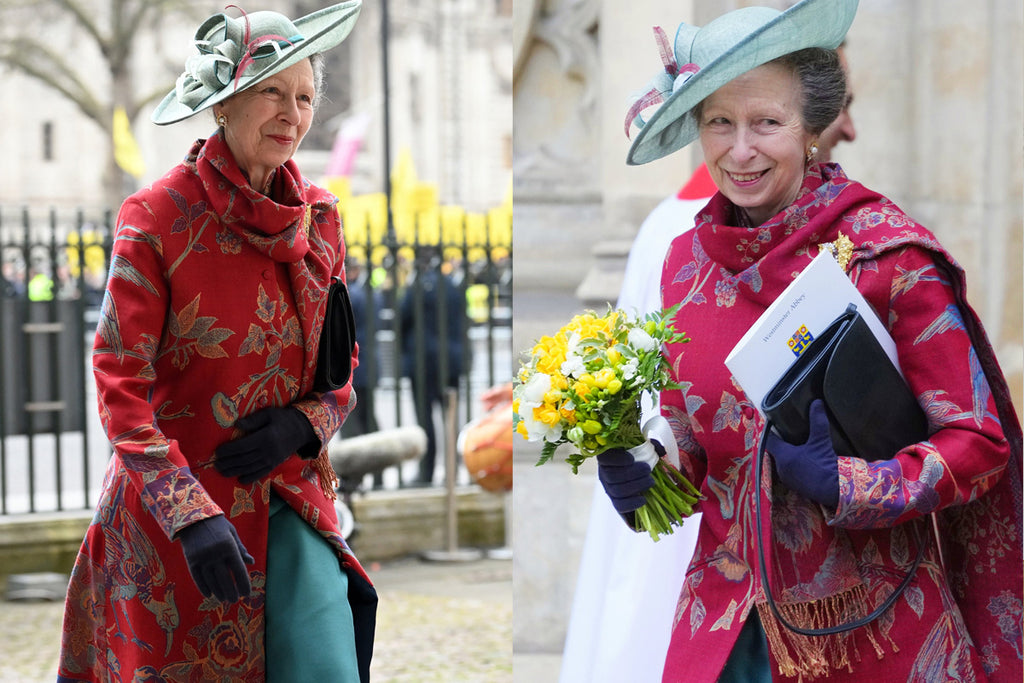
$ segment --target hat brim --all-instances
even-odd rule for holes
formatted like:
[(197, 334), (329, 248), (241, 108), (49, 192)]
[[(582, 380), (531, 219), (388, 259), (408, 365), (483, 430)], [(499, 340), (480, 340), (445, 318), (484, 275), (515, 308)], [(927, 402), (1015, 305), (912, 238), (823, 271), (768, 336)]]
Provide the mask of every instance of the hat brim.
[(194, 108), (179, 102), (175, 88), (168, 93), (152, 113), (151, 120), (158, 125), (171, 124), (188, 118), (276, 74), (313, 55), (330, 49), (341, 43), (352, 30), (361, 10), (361, 0), (351, 0), (314, 12), (295, 21), (294, 25), (303, 37), (302, 41), (282, 49), (282, 58), (257, 73), (244, 76), (211, 95)]
[(741, 38), (738, 42), (708, 64), (700, 65), (700, 69), (668, 97), (638, 132), (629, 149), (626, 161), (627, 165), (641, 165), (665, 156), (684, 147), (697, 138), (700, 132), (692, 109), (716, 90), (744, 73), (784, 55), (803, 49), (816, 47), (834, 49), (841, 44), (856, 14), (858, 0), (803, 0)]

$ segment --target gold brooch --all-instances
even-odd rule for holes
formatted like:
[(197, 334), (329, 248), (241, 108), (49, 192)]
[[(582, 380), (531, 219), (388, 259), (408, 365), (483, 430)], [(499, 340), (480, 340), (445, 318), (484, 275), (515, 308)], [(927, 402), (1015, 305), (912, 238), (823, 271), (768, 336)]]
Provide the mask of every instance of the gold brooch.
[(840, 232), (837, 238), (834, 242), (825, 242), (819, 244), (819, 251), (828, 251), (833, 257), (845, 272), (852, 257), (854, 246), (853, 241)]

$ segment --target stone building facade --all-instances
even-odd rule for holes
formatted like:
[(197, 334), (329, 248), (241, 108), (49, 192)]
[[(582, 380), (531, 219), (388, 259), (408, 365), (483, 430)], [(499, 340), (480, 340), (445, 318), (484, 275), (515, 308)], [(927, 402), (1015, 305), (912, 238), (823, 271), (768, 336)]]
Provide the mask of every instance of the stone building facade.
[[(511, 171), (512, 109), (511, 3), (506, 0), (388, 0), (391, 146), (391, 163), (403, 148), (410, 148), (420, 180), (438, 184), (439, 200), (480, 210), (500, 204), (508, 191)], [(37, 81), (5, 67), (0, 72), (4, 87), (0, 108), (5, 124), (0, 130), (0, 145), (10, 161), (0, 166), (0, 206), (21, 205), (96, 208), (100, 203), (109, 138), (69, 101)], [(305, 174), (316, 182), (326, 164), (335, 132), (346, 117), (364, 111), (371, 119), (352, 183), (355, 192), (380, 192), (384, 184), (381, 0), (365, 0), (359, 21), (347, 41), (328, 53), (327, 100), (296, 158)], [(138, 92), (169, 91), (193, 47), (190, 40), (196, 27), (205, 16), (225, 10), (224, 1), (192, 0), (187, 13), (165, 17), (158, 26), (146, 26), (136, 44), (133, 78)], [(53, 4), (40, 0), (12, 19), (4, 30), (41, 34), (71, 60), (80, 77), (102, 94), (110, 81), (95, 45), (49, 8)], [(170, 126), (154, 126), (148, 117), (159, 98), (134, 121), (133, 131), (147, 167), (136, 186), (152, 181), (181, 160), (195, 139), (209, 135), (214, 124), (208, 112)], [(270, 8), (296, 18), (326, 5), (308, 0), (262, 0), (236, 3), (247, 11)]]

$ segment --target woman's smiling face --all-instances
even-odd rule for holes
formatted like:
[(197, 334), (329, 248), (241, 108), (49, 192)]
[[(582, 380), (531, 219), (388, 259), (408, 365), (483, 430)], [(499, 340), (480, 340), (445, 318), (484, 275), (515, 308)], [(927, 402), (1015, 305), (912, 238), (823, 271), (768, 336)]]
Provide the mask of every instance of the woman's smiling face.
[(766, 63), (738, 77), (720, 88), (703, 101), (700, 111), (699, 130), (705, 160), (716, 186), (731, 202), (745, 210), (753, 225), (759, 225), (783, 209), (795, 200), (804, 176), (806, 155), (814, 137), (804, 129), (801, 107), (801, 87), (797, 76), (784, 66)]
[(224, 139), (255, 190), (263, 189), (273, 170), (291, 159), (311, 124), (313, 116), (313, 103), (316, 95), (314, 73), (309, 59), (305, 59), (214, 106), (215, 115), (225, 115)]

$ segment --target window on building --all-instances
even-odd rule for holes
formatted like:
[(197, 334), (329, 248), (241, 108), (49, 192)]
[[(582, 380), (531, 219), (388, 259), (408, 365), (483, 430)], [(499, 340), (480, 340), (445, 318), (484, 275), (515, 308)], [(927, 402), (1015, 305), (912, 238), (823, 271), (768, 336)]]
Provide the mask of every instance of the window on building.
[(409, 74), (410, 111), (410, 115), (413, 122), (417, 124), (421, 123), (423, 118), (421, 87), (420, 75), (414, 72)]
[(42, 124), (42, 157), (44, 161), (54, 161), (53, 131), (53, 122), (49, 121), (44, 121)]

